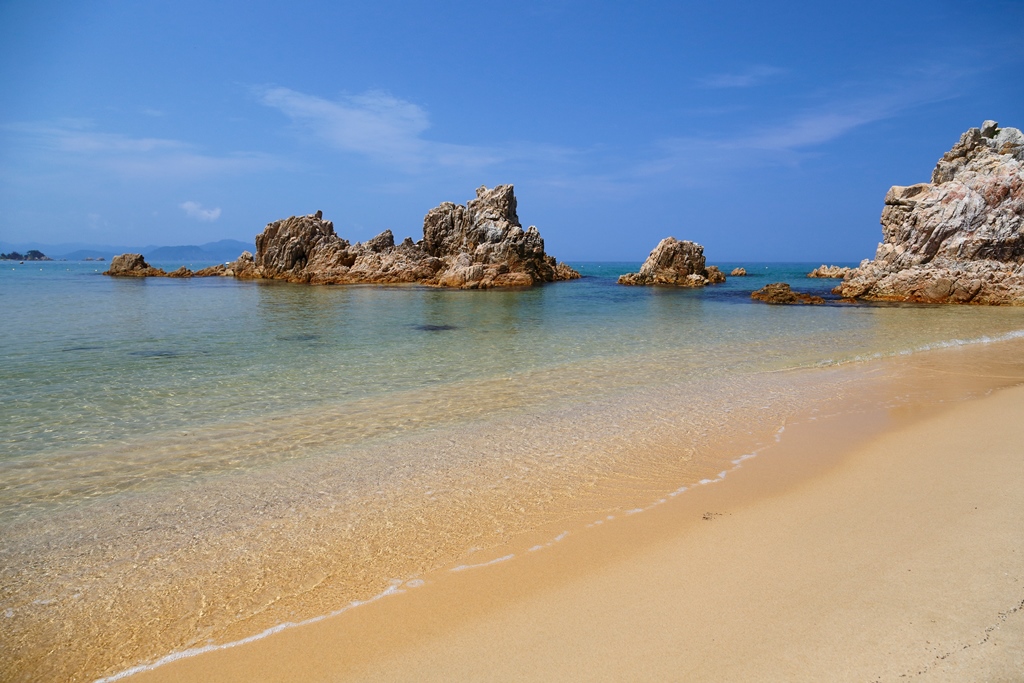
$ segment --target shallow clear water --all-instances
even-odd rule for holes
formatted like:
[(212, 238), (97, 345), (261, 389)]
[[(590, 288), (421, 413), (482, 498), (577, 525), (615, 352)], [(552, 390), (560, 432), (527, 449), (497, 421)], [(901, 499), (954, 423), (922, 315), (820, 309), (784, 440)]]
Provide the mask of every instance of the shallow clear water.
[[(0, 612), (9, 613), (0, 671), (38, 674), (43, 651), (66, 652), (62, 671), (110, 672), (184, 646), (246, 633), (246, 625), (276, 620), (288, 599), (305, 615), (373, 594), (395, 577), (406, 578), (590, 504), (608, 479), (633, 479), (642, 488), (650, 471), (682, 481), (719, 470), (708, 446), (737, 431), (768, 436), (794, 411), (843, 388), (840, 375), (818, 376), (812, 384), (784, 371), (1024, 334), (1024, 308), (877, 305), (769, 306), (750, 300), (749, 293), (769, 282), (788, 281), (798, 290), (825, 295), (837, 281), (804, 278), (816, 264), (742, 264), (751, 275), (699, 290), (622, 287), (614, 279), (639, 263), (576, 264), (584, 279), (517, 291), (451, 291), (408, 286), (322, 287), (225, 279), (112, 279), (96, 263), (2, 263), (0, 271), (0, 558)], [(98, 642), (106, 654), (90, 664), (80, 657)], [(97, 623), (97, 614), (122, 614), (123, 624)], [(144, 616), (164, 624), (155, 637)]]
[[(803, 278), (813, 264), (747, 265), (752, 275), (702, 290), (620, 287), (613, 278), (639, 264), (578, 264), (585, 279), (522, 291), (463, 292), (411, 287), (312, 287), (222, 279), (115, 279), (99, 276), (97, 264), (57, 263), (5, 265), (0, 270), (0, 299), (5, 315), (0, 350), (0, 452), (3, 458), (21, 458), (86, 445), (99, 445), (168, 432), (339, 406), (370, 398), (475, 382), (522, 377), (543, 383), (545, 372), (566, 373), (552, 395), (519, 396), (514, 403), (535, 403), (620, 385), (839, 361), (918, 348), (948, 340), (1000, 335), (1024, 328), (1024, 312), (1013, 309), (878, 306), (772, 307), (750, 301), (749, 292), (770, 281), (787, 281), (804, 291), (826, 295), (835, 281)], [(650, 361), (672, 366), (673, 376), (644, 371)], [(618, 372), (630, 365), (631, 377)]]

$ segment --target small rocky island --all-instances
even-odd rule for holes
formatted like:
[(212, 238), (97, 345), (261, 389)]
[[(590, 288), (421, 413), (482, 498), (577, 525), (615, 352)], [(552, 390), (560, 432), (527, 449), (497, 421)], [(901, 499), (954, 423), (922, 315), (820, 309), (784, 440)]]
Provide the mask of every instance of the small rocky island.
[(27, 261), (52, 261), (53, 259), (47, 256), (40, 251), (36, 250), (29, 250), (24, 255), (18, 252), (14, 251), (7, 253), (0, 254), (0, 260)]
[(1016, 128), (1000, 128), (995, 121), (985, 121), (980, 128), (972, 128), (963, 134), (958, 143), (937, 162), (930, 183), (892, 187), (887, 193), (881, 219), (884, 240), (878, 247), (874, 260), (861, 262), (833, 292), (844, 297), (877, 300), (947, 303), (1001, 304), (1024, 305), (1024, 135)]
[(332, 222), (324, 219), (321, 212), (271, 222), (256, 238), (256, 255), (245, 252), (234, 262), (193, 272), (183, 267), (170, 273), (150, 267), (140, 255), (125, 254), (115, 258), (106, 274), (117, 276), (164, 276), (168, 277), (231, 276), (242, 279), (270, 279), (313, 284), (380, 284), (413, 283), (431, 286), (470, 289), (523, 286), (579, 278), (579, 273), (545, 253), (543, 240), (535, 226), (523, 230), (517, 214), (517, 202), (512, 185), (500, 185), (492, 189), (481, 187), (465, 206), (446, 202), (428, 212), (424, 220), (422, 239), (415, 243), (410, 237), (397, 244), (390, 229), (365, 242), (352, 244), (336, 234)]
[(625, 285), (664, 285), (694, 288), (727, 281), (725, 275), (715, 266), (706, 266), (703, 246), (690, 241), (681, 241), (671, 236), (663, 239), (650, 254), (637, 273), (628, 273), (618, 277), (618, 283)]

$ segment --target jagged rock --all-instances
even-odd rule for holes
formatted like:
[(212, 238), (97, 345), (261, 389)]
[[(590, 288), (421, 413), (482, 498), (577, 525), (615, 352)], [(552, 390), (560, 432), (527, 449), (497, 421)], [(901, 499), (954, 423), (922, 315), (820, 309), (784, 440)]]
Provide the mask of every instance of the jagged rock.
[[(233, 264), (221, 264), (204, 268), (194, 272), (183, 265), (169, 273), (161, 269), (150, 266), (141, 254), (125, 253), (112, 258), (109, 270), (103, 273), (105, 275), (121, 277), (157, 277), (180, 278), (223, 276), (234, 276)], [(249, 253), (244, 251), (243, 257)]]
[(806, 276), (812, 278), (825, 278), (842, 279), (854, 269), (851, 268), (824, 264), (814, 269)]
[(703, 246), (693, 242), (677, 240), (673, 237), (665, 237), (652, 251), (637, 273), (624, 274), (618, 278), (618, 283), (625, 285), (670, 285), (684, 287), (702, 287), (710, 283), (725, 282), (725, 275), (715, 266), (706, 267)]
[(216, 264), (218, 265), (211, 266), (198, 270), (193, 273), (193, 277), (230, 277), (234, 275), (234, 272), (230, 264)]
[(751, 298), (771, 304), (822, 304), (826, 301), (821, 297), (792, 291), (790, 285), (783, 283), (773, 283), (765, 285), (762, 289), (752, 292)]
[(109, 269), (103, 273), (105, 275), (119, 277), (164, 277), (168, 274), (161, 269), (150, 266), (141, 254), (125, 253), (116, 256), (112, 258)]
[(730, 274), (732, 276), (746, 276), (747, 272), (745, 268), (741, 267), (737, 267), (732, 270)]
[(936, 163), (931, 182), (904, 187), (895, 185), (887, 193), (881, 219), (884, 241), (879, 245), (874, 260), (861, 262), (833, 292), (842, 296), (866, 299), (945, 303), (1024, 304), (1024, 134), (1014, 128), (1000, 128), (994, 121), (986, 121), (981, 128), (972, 128)]
[(463, 206), (447, 202), (429, 211), (424, 220), (423, 239), (415, 244), (410, 237), (396, 246), (392, 232), (388, 230), (364, 243), (351, 244), (335, 234), (333, 224), (323, 219), (321, 211), (307, 216), (293, 217), (269, 224), (256, 239), (256, 255), (244, 255), (230, 267), (239, 278), (262, 278), (321, 284), (388, 283), (414, 282), (434, 286), (468, 288), (520, 286), (578, 278), (579, 273), (545, 253), (543, 240), (534, 225), (524, 231), (518, 219), (513, 185), (500, 185), (492, 189), (478, 188), (475, 198)]

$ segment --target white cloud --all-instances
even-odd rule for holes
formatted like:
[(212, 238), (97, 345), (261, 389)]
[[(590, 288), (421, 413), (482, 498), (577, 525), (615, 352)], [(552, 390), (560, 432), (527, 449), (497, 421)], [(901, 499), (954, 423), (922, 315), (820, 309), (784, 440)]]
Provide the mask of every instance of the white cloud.
[(745, 88), (759, 85), (775, 77), (786, 73), (787, 69), (766, 65), (756, 65), (738, 72), (714, 74), (698, 79), (698, 83), (706, 88), (718, 89), (733, 88)]
[(565, 148), (527, 143), (480, 146), (431, 141), (422, 136), (431, 127), (428, 113), (420, 106), (380, 91), (376, 91), (330, 100), (281, 87), (256, 90), (260, 102), (283, 112), (299, 130), (327, 143), (339, 151), (359, 154), (373, 160), (411, 173), (435, 167), (477, 169), (512, 161), (553, 161), (574, 154)]
[(205, 222), (212, 222), (217, 220), (221, 214), (220, 207), (209, 209), (204, 208), (200, 203), (192, 201), (186, 201), (179, 205), (184, 211), (188, 217)]

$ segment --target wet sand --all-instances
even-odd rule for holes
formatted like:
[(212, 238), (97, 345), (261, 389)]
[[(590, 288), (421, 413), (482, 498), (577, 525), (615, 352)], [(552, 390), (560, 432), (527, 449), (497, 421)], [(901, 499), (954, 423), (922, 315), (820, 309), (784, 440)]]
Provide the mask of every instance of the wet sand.
[[(476, 565), (513, 555), (512, 559), (464, 571), (435, 570), (392, 595), (316, 623), (285, 630), (251, 643), (181, 659), (131, 677), (131, 681), (519, 681), (523, 680), (844, 681), (1024, 681), (1024, 395), (1024, 387), (1001, 388), (981, 399), (818, 417), (787, 426), (784, 438), (716, 483), (697, 486), (646, 511), (609, 520), (582, 518), (555, 525), (473, 557)], [(927, 381), (943, 383), (941, 367)]]

